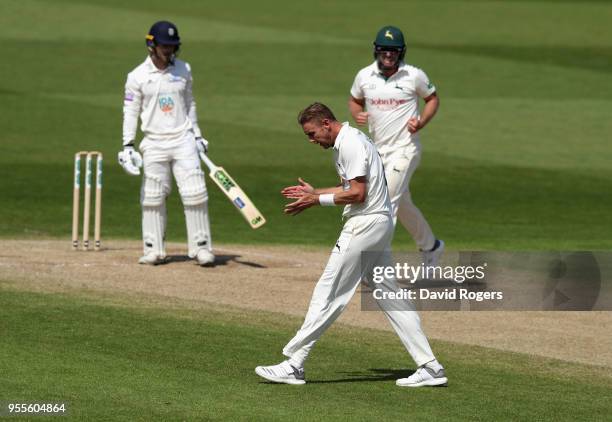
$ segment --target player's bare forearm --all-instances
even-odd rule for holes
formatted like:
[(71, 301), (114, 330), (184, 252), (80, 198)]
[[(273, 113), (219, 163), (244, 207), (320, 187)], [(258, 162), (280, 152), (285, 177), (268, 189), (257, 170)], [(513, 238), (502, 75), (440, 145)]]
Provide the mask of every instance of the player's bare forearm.
[(361, 203), (365, 201), (366, 197), (366, 180), (365, 176), (361, 176), (349, 181), (350, 185), (349, 189), (345, 190), (340, 186), (323, 189), (325, 192), (317, 193), (318, 189), (308, 192), (295, 193), (295, 196), (285, 196), (289, 198), (297, 199), (297, 200), (285, 206), (284, 213), (291, 215), (296, 215), (309, 208), (316, 205), (320, 205), (320, 195), (334, 193), (334, 205), (344, 205), (354, 203)]
[(435, 92), (428, 97), (424, 99), (425, 105), (421, 114), (420, 118), (414, 117), (410, 118), (407, 123), (407, 128), (410, 133), (415, 133), (427, 125), (429, 121), (433, 118), (437, 111), (439, 106), (439, 98)]
[(357, 114), (364, 111), (364, 104), (363, 100), (360, 100), (350, 96), (348, 102), (348, 104), (349, 110), (354, 119), (355, 117), (356, 119)]
[(420, 128), (422, 128), (429, 123), (429, 121), (433, 118), (437, 111), (440, 103), (439, 98), (436, 93), (435, 93), (425, 99), (425, 105), (421, 114), (420, 123)]
[(316, 189), (302, 179), (298, 179), (300, 185), (290, 186), (285, 188), (280, 192), (287, 198), (295, 199), (297, 200), (286, 205), (284, 211), (285, 214), (296, 215), (309, 208), (316, 205), (320, 205), (320, 195), (330, 194), (334, 194), (334, 205), (344, 205), (354, 203), (361, 203), (365, 201), (367, 189), (367, 181), (365, 176), (360, 176), (349, 181), (349, 187), (345, 190), (342, 184), (337, 186), (328, 188)]
[(356, 203), (362, 203), (365, 198), (359, 192), (349, 191), (343, 191), (334, 195), (334, 203), (337, 205), (346, 205)]
[(342, 185), (338, 185), (333, 187), (320, 188), (316, 188), (313, 193), (320, 195), (321, 194), (336, 194), (340, 193), (344, 190), (343, 189)]
[(365, 176), (361, 176), (356, 178), (349, 181), (350, 187), (345, 190), (340, 187), (338, 192), (334, 192), (334, 203), (337, 205), (344, 205), (356, 203), (361, 203), (365, 201), (367, 193), (366, 186), (366, 180)]
[(351, 96), (350, 95), (348, 103), (349, 110), (353, 118), (358, 125), (366, 125), (368, 118), (368, 113), (364, 111), (365, 101), (364, 99), (357, 99)]

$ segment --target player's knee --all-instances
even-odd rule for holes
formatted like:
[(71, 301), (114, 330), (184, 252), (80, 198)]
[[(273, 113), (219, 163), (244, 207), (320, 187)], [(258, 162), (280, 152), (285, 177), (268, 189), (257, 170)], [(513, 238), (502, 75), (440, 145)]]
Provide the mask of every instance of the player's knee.
[(204, 174), (201, 170), (197, 169), (186, 174), (181, 180), (177, 180), (182, 201), (184, 205), (189, 206), (198, 205), (207, 202), (208, 198), (207, 191), (204, 179)]
[(170, 188), (165, 186), (164, 185), (161, 178), (149, 175), (145, 175), (141, 191), (141, 206), (154, 207), (163, 205), (166, 197), (170, 192)]

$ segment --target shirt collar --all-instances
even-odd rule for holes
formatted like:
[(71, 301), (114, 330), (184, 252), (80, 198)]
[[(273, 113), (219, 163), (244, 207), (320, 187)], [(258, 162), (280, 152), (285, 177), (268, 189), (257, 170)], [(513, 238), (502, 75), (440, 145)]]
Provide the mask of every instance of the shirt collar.
[[(382, 76), (382, 74), (379, 69), (378, 66), (377, 61), (373, 61), (375, 62), (371, 65), (371, 75), (378, 75)], [(398, 70), (393, 76), (394, 76), (403, 71), (407, 71), (408, 65), (403, 61), (401, 61), (399, 65)]]
[(162, 70), (158, 69), (153, 62), (150, 56), (147, 56), (146, 60), (144, 62), (148, 72), (151, 73), (163, 73), (167, 71), (173, 67), (174, 66), (173, 64), (169, 64), (169, 65), (166, 69)]
[(349, 122), (342, 122), (342, 127), (337, 136), (334, 143), (333, 147), (335, 150), (339, 150), (341, 141), (342, 141), (348, 132), (348, 128), (350, 128)]

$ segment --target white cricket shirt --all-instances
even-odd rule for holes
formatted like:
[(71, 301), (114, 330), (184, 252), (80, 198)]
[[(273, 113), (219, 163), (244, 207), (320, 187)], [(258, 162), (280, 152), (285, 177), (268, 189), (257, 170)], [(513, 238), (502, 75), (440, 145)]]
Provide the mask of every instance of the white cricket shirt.
[(391, 208), (382, 160), (372, 142), (364, 133), (344, 122), (333, 146), (336, 171), (342, 180), (344, 190), (348, 190), (350, 186), (349, 181), (361, 176), (365, 176), (367, 181), (366, 198), (363, 203), (355, 203), (346, 205), (343, 212), (343, 217), (358, 215), (381, 213), (390, 215)]
[(141, 129), (147, 138), (155, 141), (160, 140), (173, 140), (181, 138), (188, 130), (193, 129), (196, 137), (202, 136), (197, 123), (196, 107), (192, 92), (192, 78), (189, 64), (178, 59), (164, 70), (159, 70), (153, 63), (149, 56), (145, 61), (128, 74), (125, 89), (123, 112), (124, 116), (123, 127), (123, 145), (127, 144), (135, 140), (137, 128), (138, 116), (141, 120)]
[(351, 88), (351, 95), (357, 99), (365, 99), (365, 108), (368, 113), (369, 131), (380, 153), (384, 156), (408, 145), (412, 142), (418, 142), (418, 134), (411, 134), (407, 128), (407, 123), (410, 118), (419, 116), (418, 103), (418, 97), (425, 98), (434, 93), (436, 89), (422, 70), (408, 64), (401, 62), (397, 72), (387, 79), (380, 73), (376, 61), (358, 72)]

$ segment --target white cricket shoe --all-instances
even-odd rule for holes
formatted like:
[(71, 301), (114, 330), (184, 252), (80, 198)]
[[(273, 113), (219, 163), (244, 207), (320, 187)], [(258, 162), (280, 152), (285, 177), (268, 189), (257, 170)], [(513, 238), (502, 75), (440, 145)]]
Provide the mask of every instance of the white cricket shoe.
[(423, 263), (425, 267), (435, 267), (439, 265), (439, 261), (445, 249), (445, 245), (444, 241), (437, 239), (435, 243), (435, 249), (428, 251), (422, 251), (422, 255)]
[(202, 250), (199, 250), (196, 256), (197, 261), (200, 266), (204, 266), (213, 264), (215, 260), (215, 256), (209, 251), (205, 249), (200, 249)]
[(413, 374), (407, 378), (398, 379), (395, 385), (402, 387), (411, 387), (434, 386), (447, 386), (448, 380), (442, 367), (436, 372), (432, 369), (426, 366), (420, 368)]
[(166, 258), (165, 255), (158, 255), (157, 253), (153, 252), (148, 252), (148, 253), (144, 255), (140, 258), (139, 259), (138, 263), (140, 264), (149, 265), (156, 265), (164, 263)]
[(293, 367), (288, 361), (284, 361), (278, 365), (268, 366), (259, 366), (255, 368), (255, 373), (265, 379), (272, 382), (299, 385), (305, 384), (305, 377), (304, 370)]

